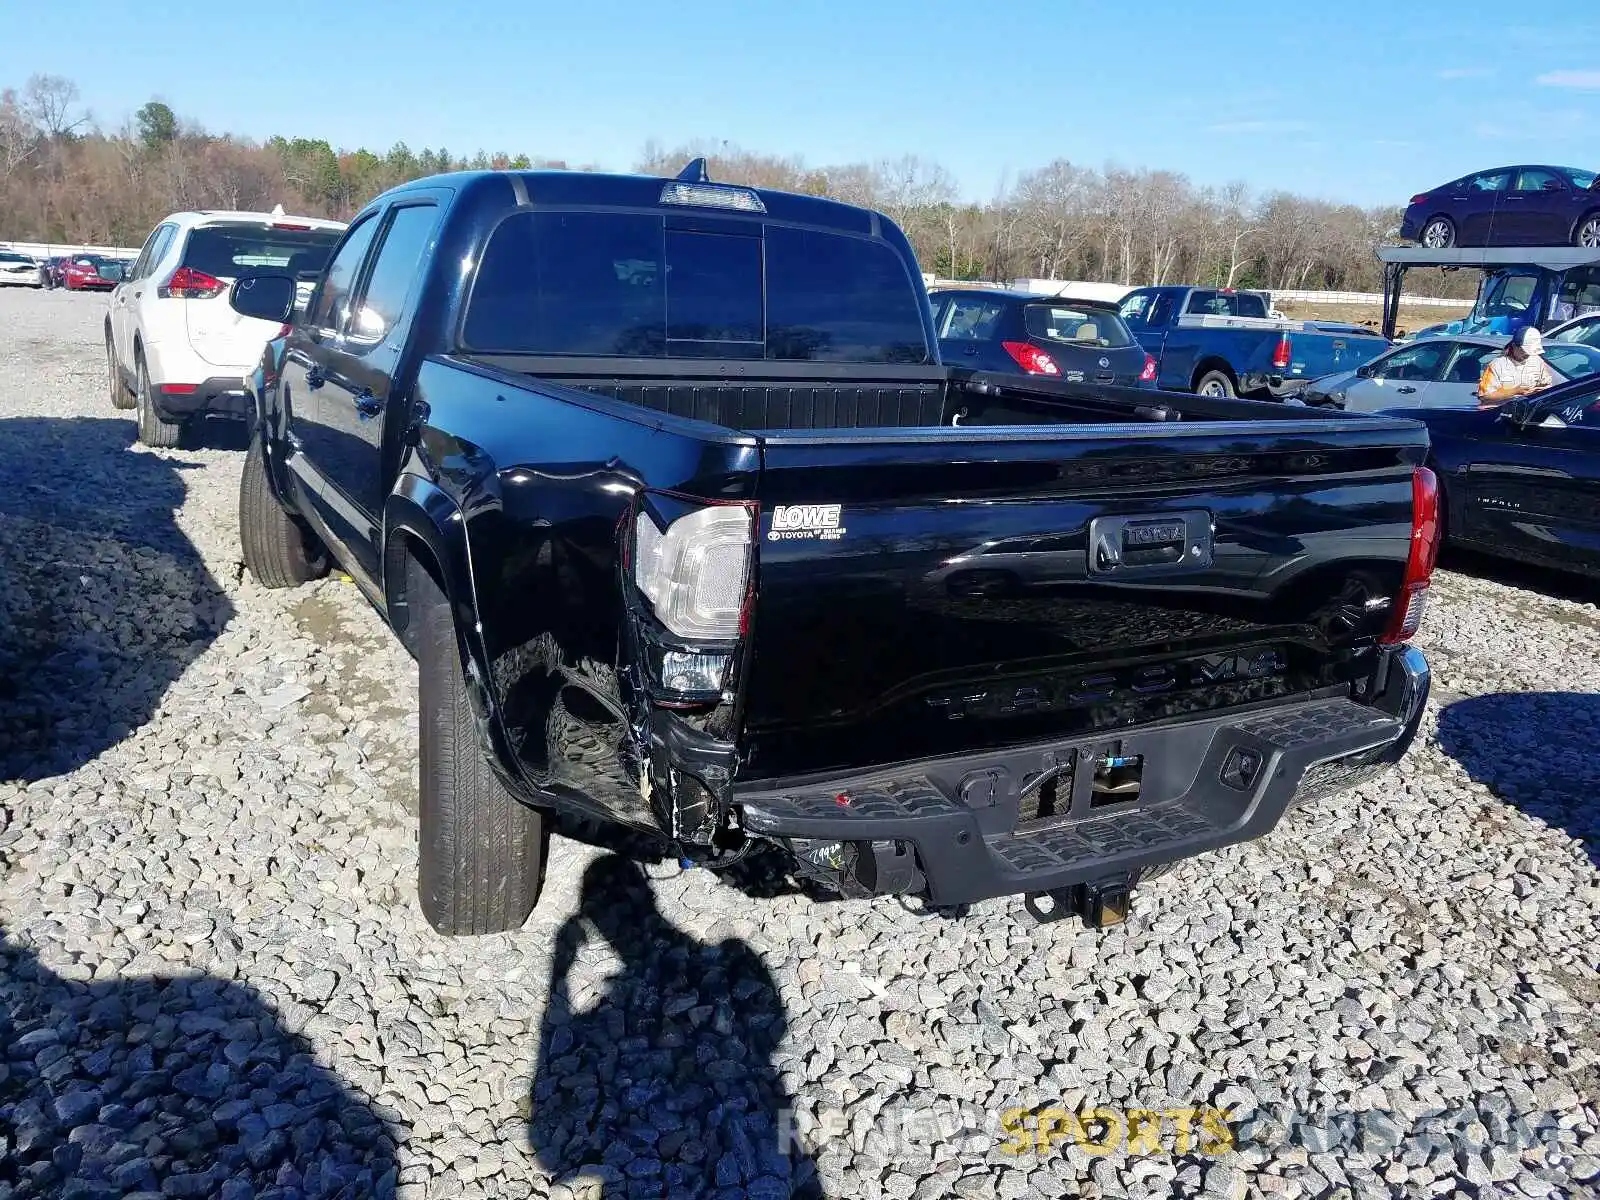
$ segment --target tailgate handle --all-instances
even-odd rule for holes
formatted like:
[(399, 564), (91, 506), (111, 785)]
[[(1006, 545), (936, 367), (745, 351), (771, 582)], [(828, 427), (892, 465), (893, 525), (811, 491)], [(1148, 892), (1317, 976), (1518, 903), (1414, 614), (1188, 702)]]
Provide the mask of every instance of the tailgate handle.
[(1088, 566), (1091, 574), (1131, 576), (1208, 568), (1212, 560), (1212, 521), (1209, 512), (1192, 511), (1166, 514), (1101, 517), (1091, 521), (1089, 532), (1090, 553)]

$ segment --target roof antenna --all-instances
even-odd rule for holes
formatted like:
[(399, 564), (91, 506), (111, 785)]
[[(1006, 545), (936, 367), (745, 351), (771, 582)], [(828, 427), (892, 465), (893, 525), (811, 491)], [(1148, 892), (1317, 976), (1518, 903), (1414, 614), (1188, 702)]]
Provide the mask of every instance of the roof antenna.
[(690, 162), (680, 171), (676, 177), (679, 181), (695, 183), (710, 183), (707, 167), (707, 161), (705, 157), (697, 157)]

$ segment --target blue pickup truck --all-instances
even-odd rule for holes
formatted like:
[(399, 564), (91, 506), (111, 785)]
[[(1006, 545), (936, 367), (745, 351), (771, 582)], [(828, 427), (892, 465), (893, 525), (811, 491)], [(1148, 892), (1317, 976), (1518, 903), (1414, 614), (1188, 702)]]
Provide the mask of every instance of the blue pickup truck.
[(1157, 360), (1157, 387), (1215, 397), (1240, 396), (1281, 399), (1294, 396), (1312, 379), (1361, 366), (1390, 347), (1386, 338), (1355, 325), (1270, 318), (1266, 301), (1260, 294), (1233, 290), (1164, 286), (1136, 289), (1122, 300), (1119, 313), (1144, 350)]

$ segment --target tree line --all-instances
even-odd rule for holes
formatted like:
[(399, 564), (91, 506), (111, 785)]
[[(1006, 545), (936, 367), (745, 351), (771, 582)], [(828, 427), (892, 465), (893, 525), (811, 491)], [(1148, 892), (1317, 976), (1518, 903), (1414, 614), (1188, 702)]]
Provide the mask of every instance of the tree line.
[[(650, 173), (675, 174), (690, 158), (705, 156), (713, 179), (825, 195), (882, 209), (905, 229), (925, 270), (947, 279), (988, 280), (1036, 277), (1146, 284), (1187, 282), (1220, 286), (1371, 291), (1381, 288), (1381, 269), (1373, 252), (1399, 225), (1400, 210), (1340, 204), (1281, 191), (1256, 195), (1242, 182), (1220, 187), (1198, 186), (1178, 172), (1113, 166), (1097, 169), (1060, 158), (1004, 181), (988, 202), (964, 201), (951, 173), (931, 158), (913, 154), (873, 162), (817, 167), (803, 161), (706, 141), (669, 147), (652, 141), (630, 167)], [(0, 239), (134, 245), (168, 212), (201, 208), (269, 209), (276, 204), (301, 215), (348, 217), (380, 191), (413, 178), (456, 169), (600, 169), (518, 153), (479, 151), (465, 158), (442, 148), (414, 151), (402, 141), (385, 152), (336, 149), (325, 139), (278, 135), (261, 142), (206, 130), (154, 98), (118, 128), (103, 127), (82, 107), (76, 84), (59, 76), (39, 75), (0, 93)], [(1454, 294), (1442, 280), (1431, 293)]]

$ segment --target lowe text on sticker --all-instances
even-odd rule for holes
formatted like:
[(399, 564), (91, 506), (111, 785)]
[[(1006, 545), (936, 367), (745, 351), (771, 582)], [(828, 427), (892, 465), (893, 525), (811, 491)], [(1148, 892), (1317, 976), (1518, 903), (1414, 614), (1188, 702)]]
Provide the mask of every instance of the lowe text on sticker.
[(779, 505), (774, 508), (768, 539), (772, 541), (803, 539), (836, 540), (844, 535), (845, 531), (841, 524), (842, 506), (838, 504), (808, 505)]

